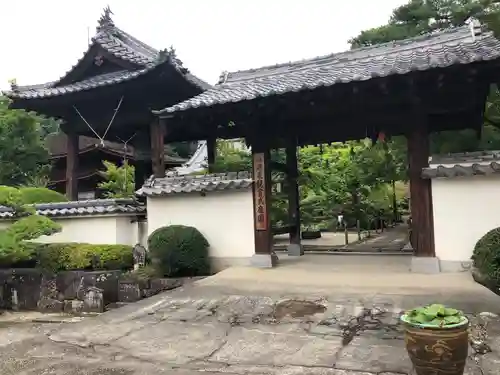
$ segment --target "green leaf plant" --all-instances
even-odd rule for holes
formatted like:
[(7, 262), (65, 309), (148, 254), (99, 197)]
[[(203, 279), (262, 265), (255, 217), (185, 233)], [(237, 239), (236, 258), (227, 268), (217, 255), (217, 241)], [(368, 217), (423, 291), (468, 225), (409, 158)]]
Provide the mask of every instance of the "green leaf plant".
[(438, 304), (432, 304), (430, 305), (416, 308), (406, 312), (405, 321), (408, 323), (418, 325), (422, 325), (439, 328), (445, 328), (452, 325), (463, 323), (466, 319), (462, 311), (452, 308), (445, 307), (444, 305)]

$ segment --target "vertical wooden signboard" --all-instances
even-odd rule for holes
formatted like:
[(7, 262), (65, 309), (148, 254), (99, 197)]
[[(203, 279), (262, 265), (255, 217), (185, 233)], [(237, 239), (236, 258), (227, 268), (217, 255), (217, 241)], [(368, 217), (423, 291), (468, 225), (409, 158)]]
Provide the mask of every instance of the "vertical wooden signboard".
[(262, 231), (267, 230), (268, 221), (267, 212), (266, 202), (265, 169), (265, 160), (264, 153), (256, 153), (253, 155), (254, 177), (254, 185), (255, 183), (254, 192), (255, 195), (254, 200), (254, 206), (255, 212), (254, 216), (255, 220), (255, 226), (256, 230)]

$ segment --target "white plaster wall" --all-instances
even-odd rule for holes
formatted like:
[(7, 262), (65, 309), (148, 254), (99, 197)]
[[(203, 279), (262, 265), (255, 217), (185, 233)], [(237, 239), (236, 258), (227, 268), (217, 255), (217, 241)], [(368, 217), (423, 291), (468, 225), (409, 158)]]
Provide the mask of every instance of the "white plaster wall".
[[(138, 222), (131, 222), (132, 216), (79, 216), (81, 217), (59, 218), (54, 220), (62, 226), (62, 231), (51, 236), (40, 236), (35, 242), (48, 243), (75, 242), (97, 244), (114, 244), (135, 245), (138, 240)], [(11, 223), (3, 220), (0, 224), (0, 229), (6, 228)]]
[(116, 228), (116, 243), (118, 244), (131, 245), (135, 245), (138, 241), (138, 226), (137, 222), (134, 217), (126, 216), (115, 216)]
[(96, 244), (116, 244), (117, 238), (117, 222), (116, 217), (111, 216), (105, 217), (96, 217), (89, 216), (85, 217), (79, 217), (59, 219), (55, 220), (55, 221), (62, 226), (62, 231), (51, 236), (43, 236), (37, 239), (36, 242), (50, 243), (71, 242), (76, 242)]
[(198, 194), (181, 194), (172, 196), (148, 197), (147, 202), (148, 216), (148, 235), (161, 227), (171, 225), (183, 225), (195, 227), (205, 236), (210, 244), (210, 255), (216, 262), (215, 268), (224, 268), (231, 265), (249, 264), (250, 258), (254, 253), (254, 232), (252, 190), (207, 193), (205, 197)]
[(432, 179), (432, 187), (435, 243), (436, 255), (441, 261), (470, 261), (475, 244), (480, 238), (490, 230), (500, 226), (500, 181), (499, 176), (474, 176), (471, 177)]

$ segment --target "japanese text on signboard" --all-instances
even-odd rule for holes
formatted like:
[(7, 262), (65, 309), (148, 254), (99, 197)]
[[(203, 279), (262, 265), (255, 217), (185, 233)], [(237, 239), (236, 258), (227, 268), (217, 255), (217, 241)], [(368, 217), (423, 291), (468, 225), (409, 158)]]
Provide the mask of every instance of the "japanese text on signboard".
[(266, 230), (267, 228), (266, 202), (265, 181), (265, 174), (264, 153), (255, 153), (253, 162), (254, 168), (254, 181), (255, 187), (254, 191), (255, 197), (255, 225), (257, 230)]

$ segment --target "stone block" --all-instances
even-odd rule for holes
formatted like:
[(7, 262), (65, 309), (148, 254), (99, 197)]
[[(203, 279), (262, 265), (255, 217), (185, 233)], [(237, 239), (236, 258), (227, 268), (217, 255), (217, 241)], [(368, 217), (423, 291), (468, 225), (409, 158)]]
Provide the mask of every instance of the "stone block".
[(12, 269), (11, 277), (12, 301), (17, 301), (17, 306), (11, 306), (14, 308), (21, 310), (36, 310), (38, 307), (38, 302), (41, 296), (43, 275), (41, 271), (37, 269)]
[(82, 312), (83, 312), (84, 306), (84, 302), (79, 300), (65, 300), (64, 302), (64, 306), (63, 310), (65, 313), (72, 314), (78, 314)]
[(119, 302), (134, 302), (139, 300), (142, 298), (142, 294), (141, 289), (138, 283), (125, 281), (120, 281), (119, 286), (118, 294), (118, 298)]
[(40, 294), (40, 298), (46, 297), (47, 298), (61, 300), (62, 302), (62, 296), (59, 292), (57, 288), (57, 282), (56, 275), (50, 274), (44, 274), (42, 278), (41, 289)]
[(303, 256), (304, 254), (304, 249), (302, 245), (300, 244), (290, 244), (287, 246), (287, 250), (288, 256)]
[(82, 311), (89, 313), (93, 312), (94, 313), (100, 313), (104, 312), (104, 300), (103, 296), (104, 290), (96, 287), (91, 286), (85, 289), (83, 293), (83, 307)]
[(57, 274), (56, 279), (56, 285), (58, 292), (62, 294), (62, 299), (67, 300), (77, 299), (77, 293), (80, 286), (81, 280), (86, 271), (62, 271)]
[(39, 301), (38, 302), (38, 311), (45, 313), (58, 313), (63, 311), (64, 306), (64, 302), (48, 297), (41, 297)]
[(81, 278), (79, 288), (77, 292), (77, 298), (83, 300), (81, 291), (86, 291), (88, 288), (93, 287), (103, 290), (103, 296), (105, 304), (113, 303), (118, 301), (118, 297), (119, 281), (122, 272), (118, 270), (114, 271), (96, 271), (84, 272)]

